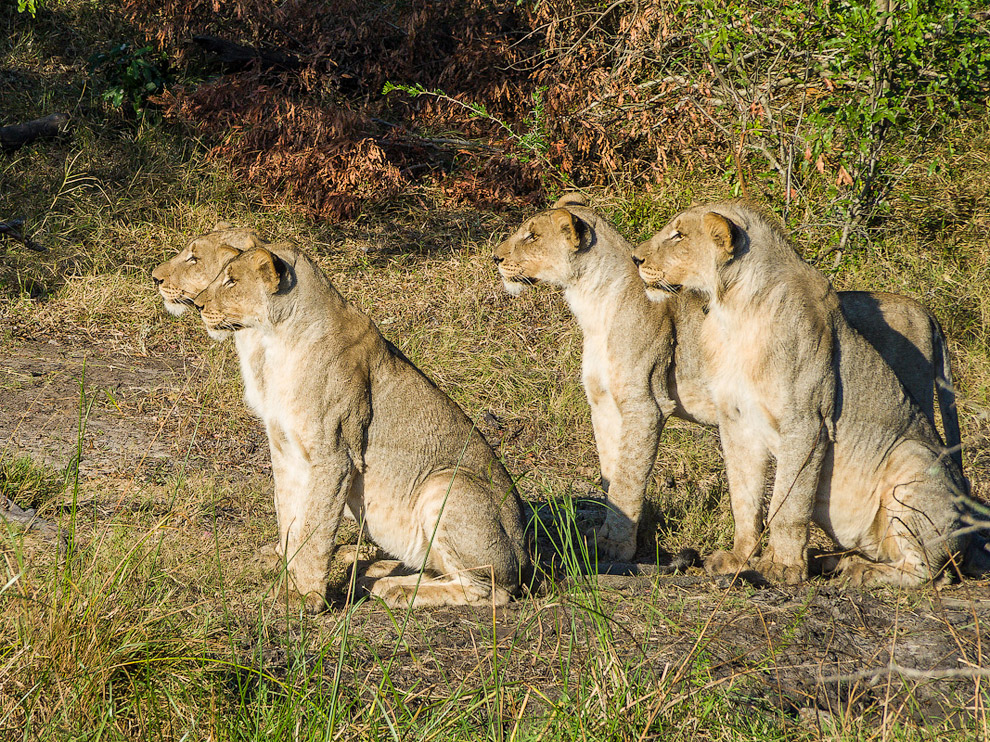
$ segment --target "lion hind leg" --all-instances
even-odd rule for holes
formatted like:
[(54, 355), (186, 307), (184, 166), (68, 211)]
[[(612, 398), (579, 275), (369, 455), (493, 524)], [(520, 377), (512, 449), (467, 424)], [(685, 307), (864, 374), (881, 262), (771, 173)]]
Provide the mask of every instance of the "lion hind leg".
[(929, 580), (931, 575), (927, 564), (915, 558), (905, 558), (892, 562), (874, 562), (858, 556), (851, 556), (842, 558), (838, 567), (838, 572), (842, 579), (850, 586), (892, 585), (904, 587), (917, 587)]
[[(937, 578), (948, 562), (955, 558), (958, 565), (962, 542), (954, 533), (958, 525), (952, 515), (952, 503), (948, 499), (931, 501), (923, 495), (932, 491), (930, 483), (918, 482), (898, 488), (896, 500), (892, 498), (879, 508), (868, 531), (859, 543), (852, 545), (859, 553), (845, 558), (839, 563), (838, 572), (847, 584), (864, 586), (885, 584), (906, 587), (917, 587)], [(927, 500), (929, 507), (923, 507)]]
[[(426, 575), (443, 575), (447, 577), (422, 577), (414, 605), (463, 605), (487, 602), (493, 589), (507, 599), (521, 590), (522, 581), (529, 568), (529, 557), (518, 502), (514, 491), (500, 492), (496, 484), (466, 473), (439, 472), (426, 480), (416, 494), (418, 502), (414, 507), (415, 532), (409, 534), (401, 549), (393, 550), (411, 568)], [(386, 602), (397, 605), (403, 601), (402, 592), (411, 597), (406, 580), (398, 583), (384, 582), (372, 592), (380, 596), (395, 586)]]
[(955, 468), (929, 447), (916, 441), (904, 441), (890, 454), (884, 473), (884, 489), (868, 540), (873, 548), (859, 548), (869, 558), (875, 575), (869, 578), (870, 582), (915, 586), (936, 578), (948, 562), (955, 559), (958, 564), (966, 539), (958, 534), (961, 524), (953, 493), (958, 491), (958, 475)]
[(508, 591), (493, 585), (490, 581), (478, 580), (464, 574), (460, 574), (437, 577), (414, 574), (405, 576), (383, 577), (375, 581), (371, 589), (372, 595), (381, 598), (386, 605), (395, 608), (440, 606), (447, 605), (506, 605), (511, 597)]

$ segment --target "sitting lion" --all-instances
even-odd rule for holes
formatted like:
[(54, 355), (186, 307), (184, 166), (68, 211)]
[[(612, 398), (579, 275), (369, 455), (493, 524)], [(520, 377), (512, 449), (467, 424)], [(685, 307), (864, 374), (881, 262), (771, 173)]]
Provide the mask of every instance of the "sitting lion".
[[(603, 482), (612, 506), (597, 536), (600, 557), (627, 560), (635, 554), (637, 527), (663, 424), (669, 414), (706, 425), (717, 425), (718, 418), (698, 338), (705, 315), (705, 301), (688, 291), (663, 303), (649, 302), (630, 256), (633, 247), (576, 194), (568, 194), (550, 209), (529, 219), (493, 252), (506, 291), (517, 295), (529, 284), (545, 282), (560, 286), (584, 336), (582, 380), (590, 405)], [(932, 416), (932, 387), (938, 385), (947, 440), (958, 457), (959, 429), (952, 397), (944, 336), (934, 319), (917, 301), (896, 295), (853, 292), (839, 294), (849, 322), (867, 337), (894, 368), (901, 379)]]
[(167, 311), (176, 316), (182, 315), (193, 303), (193, 299), (212, 282), (224, 264), (244, 250), (265, 245), (256, 231), (243, 228), (234, 228), (226, 222), (218, 222), (211, 232), (193, 238), (172, 258), (156, 267), (152, 272), (152, 277), (163, 299)]
[(410, 575), (377, 579), (371, 590), (391, 606), (504, 603), (519, 592), (530, 565), (523, 528), (521, 503), (508, 473), (463, 411), (381, 335), (371, 319), (345, 301), (315, 264), (303, 254), (287, 247), (274, 253), (262, 247), (247, 250), (226, 264), (212, 283), (195, 300), (212, 337), (251, 332), (259, 334), (262, 357), (258, 382), (258, 410), (266, 425), (272, 455), (280, 540), (294, 587), (315, 608), (324, 601), (337, 528), (345, 504), (358, 514), (376, 544), (414, 569), (425, 569), (431, 576)]
[(756, 567), (769, 578), (794, 583), (806, 579), (809, 521), (819, 524), (840, 549), (857, 553), (840, 561), (839, 568), (853, 584), (880, 583), (916, 585), (935, 577), (950, 560), (959, 565), (968, 540), (959, 535), (963, 478), (935, 429), (878, 352), (850, 325), (828, 280), (798, 256), (783, 231), (761, 213), (740, 202), (695, 207), (679, 214), (653, 238), (639, 246), (632, 256), (653, 297), (682, 296), (681, 288), (703, 294), (709, 310), (694, 339), (704, 359), (711, 398), (715, 404), (735, 524), (733, 551), (716, 553), (707, 563), (712, 572), (734, 572), (745, 567), (759, 552), (765, 472), (771, 455), (776, 459), (776, 471), (767, 519), (768, 545)]
[[(193, 237), (177, 255), (153, 269), (152, 276), (164, 301), (166, 311), (177, 316), (183, 314), (193, 303), (193, 299), (215, 279), (225, 264), (245, 250), (263, 246), (276, 254), (281, 254), (282, 249), (292, 249), (288, 243), (269, 244), (263, 241), (255, 230), (244, 228), (234, 228), (226, 222), (218, 222), (212, 232)], [(246, 330), (234, 336), (244, 390), (245, 402), (254, 413), (261, 417), (261, 400), (259, 388), (264, 354), (261, 333)]]
[[(270, 244), (262, 240), (256, 231), (245, 228), (234, 228), (228, 223), (219, 221), (211, 232), (193, 238), (172, 258), (156, 267), (151, 274), (170, 314), (180, 316), (193, 304), (193, 299), (209, 285), (227, 262), (247, 249), (263, 246), (276, 254), (281, 254), (282, 249), (290, 246), (286, 243)], [(260, 385), (265, 354), (262, 334), (256, 330), (246, 329), (233, 335), (238, 357), (246, 404), (255, 415), (262, 416)], [(280, 543), (263, 545), (258, 551), (258, 556), (266, 571), (280, 571), (284, 561)], [(345, 507), (343, 516), (356, 521), (358, 514)], [(344, 554), (348, 558), (356, 555)]]

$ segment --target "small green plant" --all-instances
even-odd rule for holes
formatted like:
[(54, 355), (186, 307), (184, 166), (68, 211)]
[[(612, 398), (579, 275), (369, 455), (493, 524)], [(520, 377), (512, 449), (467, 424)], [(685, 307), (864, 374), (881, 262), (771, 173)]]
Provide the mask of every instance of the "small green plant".
[(133, 48), (129, 43), (123, 43), (105, 52), (94, 55), (90, 60), (90, 73), (101, 73), (109, 87), (102, 93), (102, 98), (115, 108), (123, 109), (139, 117), (145, 116), (148, 97), (164, 90), (166, 80), (165, 71), (167, 58), (164, 54), (154, 52), (151, 46)]
[(386, 82), (383, 88), (383, 94), (387, 95), (394, 91), (401, 91), (412, 97), (428, 95), (466, 109), (471, 117), (492, 123), (505, 134), (505, 139), (509, 146), (509, 153), (522, 162), (537, 161), (543, 166), (544, 179), (556, 180), (557, 185), (569, 182), (568, 177), (549, 159), (549, 144), (546, 137), (546, 128), (544, 104), (545, 87), (538, 88), (532, 95), (532, 107), (525, 120), (525, 133), (519, 133), (503, 120), (490, 112), (484, 104), (461, 101), (441, 90), (429, 90), (419, 84), (409, 85)]
[(43, 6), (44, 0), (18, 0), (17, 4), (19, 13), (28, 12), (33, 17), (35, 17), (38, 9)]
[(440, 90), (428, 90), (419, 84), (409, 85), (386, 82), (383, 88), (383, 94), (387, 95), (396, 90), (403, 92), (413, 98), (423, 95), (428, 95), (464, 108), (469, 111), (472, 117), (492, 122), (504, 132), (512, 146), (521, 149), (520, 158), (524, 161), (530, 158), (546, 161), (548, 146), (543, 135), (540, 119), (542, 112), (542, 88), (533, 94), (534, 107), (527, 119), (528, 132), (520, 135), (504, 121), (489, 112), (484, 104), (467, 102), (457, 99)]
[(14, 501), (22, 508), (36, 508), (61, 492), (65, 485), (65, 473), (35, 461), (26, 455), (10, 459), (0, 458), (0, 495)]

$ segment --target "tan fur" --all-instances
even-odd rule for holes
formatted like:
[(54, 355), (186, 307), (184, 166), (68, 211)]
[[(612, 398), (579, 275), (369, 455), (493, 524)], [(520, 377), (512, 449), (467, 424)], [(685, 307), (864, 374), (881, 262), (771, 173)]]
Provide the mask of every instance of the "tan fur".
[(759, 553), (764, 475), (770, 455), (776, 459), (776, 475), (766, 520), (769, 533), (767, 549), (756, 566), (771, 578), (791, 583), (806, 579), (808, 526), (812, 520), (821, 526), (841, 549), (859, 554), (839, 564), (850, 581), (915, 585), (936, 576), (949, 560), (962, 557), (968, 541), (958, 535), (961, 508), (957, 497), (966, 488), (960, 470), (948, 455), (931, 422), (907, 393), (883, 357), (845, 320), (837, 295), (823, 275), (799, 258), (781, 229), (753, 208), (736, 202), (688, 209), (633, 254), (652, 293), (677, 293), (678, 287), (702, 294), (710, 306), (697, 340), (703, 354), (724, 453), (736, 530), (733, 550), (715, 554), (707, 564), (713, 572), (735, 572)]
[[(236, 228), (225, 222), (219, 222), (212, 232), (192, 238), (176, 256), (156, 267), (151, 274), (170, 314), (180, 315), (193, 305), (193, 301), (214, 279), (227, 262), (247, 249), (263, 246), (277, 255), (290, 248), (288, 243), (271, 244), (264, 241), (254, 229)], [(245, 404), (260, 418), (262, 411), (265, 350), (261, 332), (247, 328), (234, 335), (244, 391)], [(279, 564), (283, 559), (281, 545), (276, 543), (263, 546), (259, 549), (258, 558), (267, 567), (273, 558)], [(223, 340), (232, 333), (226, 332), (213, 332), (214, 339)], [(348, 507), (343, 515), (351, 520), (358, 516)]]
[(192, 304), (193, 300), (215, 277), (226, 262), (244, 250), (265, 244), (255, 230), (231, 227), (228, 223), (219, 222), (211, 232), (192, 238), (179, 253), (169, 260), (157, 266), (152, 272), (152, 277), (164, 301), (166, 310), (176, 316), (183, 314)]
[(383, 577), (373, 583), (372, 592), (392, 606), (503, 603), (518, 592), (529, 566), (522, 521), (521, 504), (509, 475), (462, 410), (383, 337), (369, 318), (344, 300), (313, 262), (300, 252), (286, 248), (275, 254), (257, 247), (230, 261), (197, 300), (210, 333), (258, 332), (263, 355), (258, 410), (267, 427), (272, 455), (280, 540), (294, 587), (315, 608), (323, 604), (338, 523), (345, 505), (356, 512), (378, 546), (426, 575)]
[[(624, 561), (635, 554), (637, 527), (662, 428), (668, 414), (706, 425), (716, 425), (718, 420), (698, 339), (706, 302), (689, 292), (673, 295), (652, 291), (660, 300), (649, 302), (630, 256), (634, 248), (575, 193), (562, 197), (553, 208), (529, 219), (495, 250), (494, 258), (506, 290), (515, 296), (531, 283), (546, 282), (560, 287), (584, 334), (582, 379), (589, 402), (603, 480), (611, 507), (597, 538), (600, 556)], [(921, 357), (929, 361), (927, 368), (934, 369), (929, 313), (916, 301), (892, 294), (840, 294), (850, 322), (867, 336), (886, 357), (890, 348), (900, 377), (927, 396), (931, 411), (932, 377), (919, 371)], [(912, 357), (897, 352), (904, 344), (916, 349)]]

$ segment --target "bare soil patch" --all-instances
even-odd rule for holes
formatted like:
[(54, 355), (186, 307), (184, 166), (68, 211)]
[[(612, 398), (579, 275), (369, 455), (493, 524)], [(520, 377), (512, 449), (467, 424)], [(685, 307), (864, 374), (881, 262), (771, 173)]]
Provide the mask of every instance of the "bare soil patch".
[(263, 435), (259, 429), (223, 442), (208, 434), (200, 436), (189, 419), (187, 377), (203, 372), (202, 358), (171, 356), (140, 356), (64, 337), (46, 340), (19, 340), (0, 348), (0, 390), (4, 402), (0, 409), (0, 442), (4, 455), (26, 455), (60, 469), (68, 465), (78, 453), (81, 476), (163, 477), (181, 465), (186, 468), (264, 468), (268, 467)]

